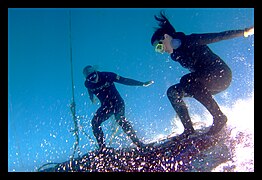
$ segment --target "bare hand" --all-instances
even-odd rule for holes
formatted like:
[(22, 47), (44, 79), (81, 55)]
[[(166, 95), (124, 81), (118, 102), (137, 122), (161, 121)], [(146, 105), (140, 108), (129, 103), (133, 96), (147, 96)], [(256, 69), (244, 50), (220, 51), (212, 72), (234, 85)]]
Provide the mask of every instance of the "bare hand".
[(154, 83), (154, 81), (150, 80), (152, 81), (148, 81), (143, 84), (144, 88), (145, 87), (149, 86)]
[(250, 36), (254, 34), (254, 26), (253, 26), (249, 28), (246, 28), (244, 32), (244, 37), (246, 37)]

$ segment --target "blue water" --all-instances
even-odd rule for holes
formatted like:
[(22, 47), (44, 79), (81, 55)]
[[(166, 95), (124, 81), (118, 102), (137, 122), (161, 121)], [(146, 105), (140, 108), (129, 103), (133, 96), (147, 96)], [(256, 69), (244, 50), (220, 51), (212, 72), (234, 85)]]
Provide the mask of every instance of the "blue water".
[[(169, 102), (166, 93), (168, 87), (178, 82), (181, 77), (188, 72), (166, 54), (162, 55), (156, 53), (150, 43), (151, 36), (157, 26), (154, 16), (159, 13), (161, 9), (155, 8), (125, 8), (109, 9), (105, 8), (79, 9), (39, 9), (9, 8), (8, 13), (8, 172), (34, 172), (42, 165), (49, 162), (62, 162), (67, 160), (72, 156), (75, 137), (71, 131), (74, 127), (70, 106), (72, 99), (72, 83), (70, 57), (69, 11), (71, 11), (71, 27), (74, 94), (76, 105), (76, 114), (79, 118), (80, 130), (80, 154), (82, 155), (96, 148), (90, 122), (99, 104), (93, 105), (90, 101), (84, 83), (84, 77), (81, 70), (87, 65), (97, 65), (99, 71), (111, 71), (123, 76), (143, 81), (154, 80), (155, 84), (148, 87), (138, 87), (115, 84), (126, 103), (126, 116), (133, 126), (140, 138), (146, 141), (162, 134), (167, 135), (171, 133), (174, 119), (176, 115)], [(211, 49), (223, 59), (232, 68), (233, 78), (231, 86), (225, 91), (214, 97), (221, 106), (232, 107), (239, 98), (243, 100), (252, 98), (254, 91), (254, 36), (246, 38), (241, 37), (216, 43), (210, 45)], [(166, 8), (166, 13), (170, 21), (178, 31), (182, 31), (186, 34), (199, 33), (219, 32), (227, 30), (242, 29), (254, 25), (254, 9), (250, 8), (188, 8)], [(111, 118), (103, 124), (103, 129), (106, 135), (108, 145), (117, 148), (129, 146), (131, 142), (120, 128), (116, 133), (115, 140), (109, 141), (116, 128), (114, 122)], [(205, 110), (200, 104), (191, 99), (186, 99), (190, 109), (190, 113), (201, 116)]]

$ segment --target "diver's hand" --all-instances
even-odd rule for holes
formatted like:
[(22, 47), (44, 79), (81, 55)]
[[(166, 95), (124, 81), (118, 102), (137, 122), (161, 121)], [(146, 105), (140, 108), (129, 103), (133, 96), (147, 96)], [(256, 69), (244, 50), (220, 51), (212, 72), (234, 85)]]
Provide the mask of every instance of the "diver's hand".
[(149, 86), (155, 82), (151, 80), (151, 81), (144, 82), (143, 85), (145, 87)]
[(254, 34), (254, 26), (247, 28), (245, 28), (244, 33), (244, 37), (246, 37), (250, 36)]

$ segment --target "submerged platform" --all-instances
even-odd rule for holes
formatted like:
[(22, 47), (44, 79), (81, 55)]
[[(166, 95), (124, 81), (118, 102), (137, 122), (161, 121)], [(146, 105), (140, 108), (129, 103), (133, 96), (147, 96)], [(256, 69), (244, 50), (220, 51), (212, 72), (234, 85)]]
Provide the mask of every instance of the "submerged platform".
[[(230, 155), (228, 148), (224, 145), (225, 135), (226, 134), (220, 133), (218, 135), (210, 136), (203, 134), (194, 135), (192, 136), (178, 141), (173, 136), (150, 144), (144, 148), (141, 149), (137, 148), (131, 148), (116, 150), (118, 149), (109, 148), (105, 149), (102, 153), (98, 153), (98, 151), (93, 151), (86, 154), (79, 158), (60, 163), (52, 167), (41, 170), (41, 172), (175, 172), (198, 171), (208, 171), (218, 163), (222, 163), (228, 159)], [(200, 169), (202, 163), (206, 163), (210, 167), (204, 166)]]

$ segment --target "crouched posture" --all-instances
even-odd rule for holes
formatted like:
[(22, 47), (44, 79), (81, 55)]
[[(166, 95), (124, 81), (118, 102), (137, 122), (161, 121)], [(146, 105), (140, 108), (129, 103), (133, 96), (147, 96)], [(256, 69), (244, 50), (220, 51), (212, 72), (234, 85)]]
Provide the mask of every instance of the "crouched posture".
[(131, 79), (122, 77), (112, 72), (101, 72), (97, 71), (94, 67), (90, 66), (86, 66), (83, 71), (83, 73), (86, 79), (85, 82), (85, 86), (88, 90), (89, 96), (91, 101), (94, 102), (94, 94), (100, 101), (101, 105), (95, 114), (92, 120), (92, 127), (94, 136), (95, 136), (99, 146), (100, 151), (105, 147), (105, 143), (104, 134), (102, 129), (101, 124), (108, 119), (114, 114), (116, 121), (122, 128), (124, 132), (128, 135), (135, 145), (139, 147), (145, 146), (138, 138), (135, 132), (130, 123), (126, 120), (125, 115), (125, 105), (124, 101), (117, 90), (114, 84), (115, 82), (120, 83), (125, 85), (136, 86), (143, 86), (145, 87), (151, 85), (154, 81), (142, 82)]
[(178, 115), (184, 127), (184, 132), (182, 133), (186, 136), (193, 133), (194, 130), (186, 105), (183, 100), (184, 97), (192, 97), (204, 105), (213, 117), (213, 123), (208, 133), (210, 135), (218, 133), (220, 131), (227, 121), (227, 117), (223, 114), (218, 105), (212, 96), (228, 88), (232, 79), (232, 74), (230, 69), (226, 63), (208, 47), (208, 44), (237, 37), (245, 36), (246, 37), (254, 33), (254, 29), (253, 27), (240, 30), (232, 30), (216, 33), (194, 34), (186, 35), (182, 32), (176, 32), (175, 28), (170, 23), (166, 16), (161, 12), (160, 16), (154, 16), (159, 23), (159, 27), (152, 36), (151, 40), (151, 44), (155, 47), (155, 51), (161, 53), (165, 52), (171, 55), (172, 60), (179, 63), (183, 67), (188, 69), (190, 73), (185, 75), (181, 78), (179, 83), (172, 86), (167, 90), (167, 95), (174, 109)]

